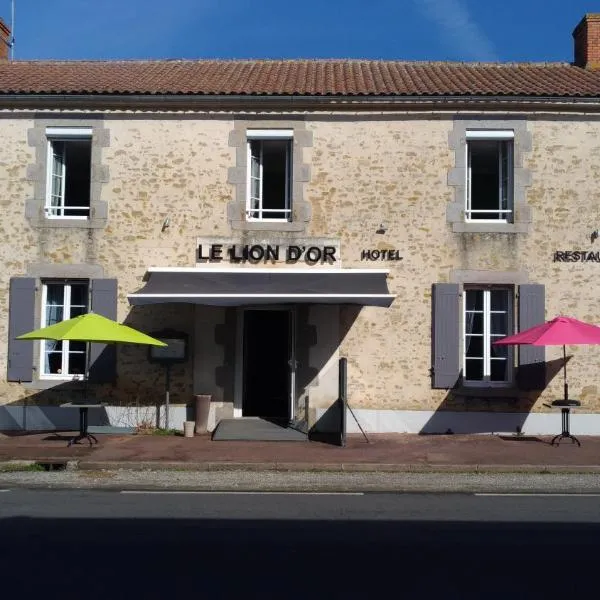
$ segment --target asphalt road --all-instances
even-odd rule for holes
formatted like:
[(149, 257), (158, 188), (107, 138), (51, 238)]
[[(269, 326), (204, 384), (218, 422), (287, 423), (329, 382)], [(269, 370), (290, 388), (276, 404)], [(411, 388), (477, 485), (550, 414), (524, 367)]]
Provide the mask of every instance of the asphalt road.
[(600, 495), (561, 496), (446, 494), (330, 494), (208, 493), (14, 489), (0, 493), (0, 562), (4, 588), (23, 598), (75, 596), (85, 598), (121, 597), (140, 598), (194, 597), (231, 598), (366, 598), (386, 596), (397, 598), (495, 598), (546, 598), (562, 595), (588, 597), (597, 586), (597, 564), (600, 547)]

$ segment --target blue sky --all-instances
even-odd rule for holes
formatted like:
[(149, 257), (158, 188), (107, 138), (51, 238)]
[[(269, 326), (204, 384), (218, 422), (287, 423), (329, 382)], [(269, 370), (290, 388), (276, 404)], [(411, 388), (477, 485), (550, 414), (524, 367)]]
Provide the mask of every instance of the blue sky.
[[(262, 58), (358, 58), (416, 60), (501, 61), (572, 61), (572, 30), (586, 12), (600, 12), (600, 1), (568, 0), (304, 0), (297, 2), (269, 0), (15, 0), (15, 59)], [(0, 0), (0, 15), (10, 25), (11, 0)]]

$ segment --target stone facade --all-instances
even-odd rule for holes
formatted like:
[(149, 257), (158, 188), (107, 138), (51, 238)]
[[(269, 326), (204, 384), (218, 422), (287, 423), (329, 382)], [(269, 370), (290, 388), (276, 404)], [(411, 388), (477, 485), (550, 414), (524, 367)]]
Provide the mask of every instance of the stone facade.
[[(546, 285), (546, 318), (564, 313), (592, 323), (600, 323), (598, 262), (553, 262), (556, 250), (600, 250), (592, 233), (599, 227), (600, 124), (595, 116), (523, 113), (377, 112), (366, 109), (359, 112), (254, 115), (253, 122), (298, 127), (302, 156), (294, 186), (302, 188), (302, 227), (261, 231), (262, 239), (329, 238), (339, 243), (342, 268), (387, 268), (390, 293), (397, 295), (390, 308), (302, 307), (304, 322), (323, 334), (321, 345), (309, 340), (300, 350), (309, 356), (301, 384), (314, 409), (326, 409), (337, 399), (337, 356), (349, 358), (349, 401), (353, 407), (367, 410), (428, 411), (544, 412), (548, 402), (562, 395), (562, 377), (555, 373), (542, 392), (432, 389), (431, 372), (432, 283), (538, 283)], [(96, 179), (98, 203), (106, 207), (105, 221), (61, 229), (28, 216), (28, 207), (37, 193), (31, 165), (40, 164), (39, 149), (30, 140), (40, 118), (4, 114), (1, 121), (0, 184), (4, 217), (0, 223), (0, 335), (6, 350), (0, 354), (0, 403), (56, 404), (65, 397), (60, 385), (6, 382), (10, 277), (69, 277), (68, 267), (118, 279), (118, 319), (146, 331), (170, 328), (187, 332), (196, 340), (192, 360), (172, 368), (171, 401), (185, 405), (197, 393), (211, 393), (221, 415), (233, 414), (234, 346), (218, 340), (233, 336), (235, 311), (188, 305), (129, 306), (127, 296), (141, 287), (147, 267), (193, 267), (196, 263), (196, 242), (199, 236), (241, 240), (239, 219), (232, 219), (232, 210), (240, 201), (240, 180), (232, 176), (240, 169), (239, 126), (248, 119), (235, 114), (103, 113), (101, 175)], [(500, 119), (503, 128), (514, 122), (523, 143), (516, 166), (522, 171), (519, 197), (523, 226), (507, 230), (463, 230), (457, 227), (457, 132), (467, 116), (470, 123)], [(110, 403), (151, 405), (162, 402), (164, 370), (146, 360), (146, 348), (119, 346), (117, 382), (95, 387), (97, 397)], [(600, 349), (593, 346), (570, 347), (569, 376), (571, 395), (582, 401), (588, 413), (600, 413), (598, 365)], [(398, 250), (402, 260), (373, 262), (361, 259), (363, 249)], [(547, 348), (546, 361), (560, 360), (562, 348)], [(48, 114), (41, 117), (44, 125), (62, 118)]]

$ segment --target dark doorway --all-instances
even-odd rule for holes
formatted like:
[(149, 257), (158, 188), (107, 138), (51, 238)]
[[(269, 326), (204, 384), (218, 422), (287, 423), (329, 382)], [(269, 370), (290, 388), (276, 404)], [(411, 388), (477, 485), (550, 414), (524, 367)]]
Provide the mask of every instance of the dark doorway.
[(243, 416), (256, 416), (286, 421), (290, 420), (290, 329), (291, 325), (290, 312), (286, 310), (245, 310), (244, 314), (243, 349), (243, 391), (242, 410)]

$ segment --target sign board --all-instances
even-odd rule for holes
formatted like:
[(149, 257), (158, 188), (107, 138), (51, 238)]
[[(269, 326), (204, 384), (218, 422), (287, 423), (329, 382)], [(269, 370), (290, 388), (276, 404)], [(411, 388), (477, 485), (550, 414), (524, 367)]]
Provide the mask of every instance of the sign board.
[(600, 262), (600, 252), (577, 250), (568, 250), (564, 251), (554, 251), (553, 262)]
[(196, 252), (196, 264), (200, 266), (216, 265), (221, 266), (303, 266), (315, 268), (322, 267), (341, 267), (340, 246), (339, 240), (326, 238), (295, 238), (291, 244), (289, 239), (280, 239), (274, 238), (268, 241), (258, 238), (250, 242), (227, 238), (206, 237), (197, 239)]
[(149, 360), (152, 362), (169, 363), (184, 362), (187, 360), (188, 344), (188, 337), (185, 333), (166, 331), (150, 334), (154, 337), (167, 344), (167, 346), (160, 347), (156, 346), (149, 346)]

